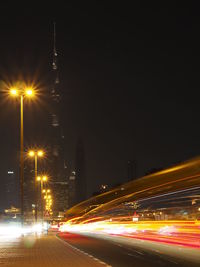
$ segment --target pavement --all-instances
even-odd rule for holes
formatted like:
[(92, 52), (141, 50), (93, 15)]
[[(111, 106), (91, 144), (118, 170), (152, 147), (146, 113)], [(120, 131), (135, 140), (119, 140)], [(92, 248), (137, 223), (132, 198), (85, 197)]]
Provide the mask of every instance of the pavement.
[(51, 233), (47, 235), (30, 235), (22, 237), (14, 238), (0, 238), (0, 266), (5, 267), (57, 267), (104, 267), (108, 265), (91, 256), (84, 253), (70, 246), (70, 245), (56, 237), (55, 233)]
[(179, 246), (165, 245), (153, 242), (147, 242), (139, 240), (132, 241), (134, 239), (122, 238), (116, 237), (111, 235), (104, 237), (99, 235), (95, 236), (94, 234), (87, 235), (89, 234), (61, 233), (58, 235), (69, 244), (77, 248), (83, 252), (87, 253), (101, 260), (106, 263), (110, 266), (117, 267), (175, 267), (195, 267), (200, 266), (200, 250), (189, 249)]

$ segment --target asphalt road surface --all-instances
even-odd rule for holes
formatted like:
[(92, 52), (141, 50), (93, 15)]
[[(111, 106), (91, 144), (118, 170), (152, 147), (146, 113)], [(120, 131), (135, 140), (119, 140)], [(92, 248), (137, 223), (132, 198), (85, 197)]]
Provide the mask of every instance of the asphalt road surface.
[[(84, 252), (89, 254), (113, 267), (158, 267), (175, 267), (173, 266), (180, 267), (199, 267), (200, 263), (191, 262), (183, 259), (170, 256), (153, 249), (153, 250), (144, 249), (141, 247), (134, 246), (117, 242), (110, 240), (101, 239), (94, 237), (69, 233), (63, 233), (58, 235), (66, 242)], [(174, 246), (171, 250), (179, 250)], [(182, 249), (180, 253), (185, 253)], [(199, 249), (196, 253), (200, 253)]]

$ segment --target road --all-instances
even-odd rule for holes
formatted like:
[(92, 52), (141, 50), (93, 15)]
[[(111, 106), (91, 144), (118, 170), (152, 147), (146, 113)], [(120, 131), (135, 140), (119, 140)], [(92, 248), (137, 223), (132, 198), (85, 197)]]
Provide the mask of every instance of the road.
[[(116, 267), (152, 267), (169, 267), (167, 266), (174, 267), (188, 267), (199, 266), (199, 262), (193, 262), (188, 258), (187, 260), (175, 257), (174, 256), (176, 252), (180, 254), (186, 253), (184, 249), (179, 247), (173, 246), (168, 246), (164, 245), (166, 249), (167, 246), (175, 253), (170, 256), (166, 254), (159, 250), (159, 246), (162, 246), (158, 244), (157, 247), (153, 245), (153, 243), (143, 241), (142, 245), (140, 247), (131, 245), (126, 242), (119, 242), (114, 239), (105, 239), (93, 237), (86, 235), (81, 235), (69, 233), (58, 234), (61, 238), (71, 245), (101, 260), (111, 266)], [(200, 251), (196, 250), (197, 258), (200, 253)], [(146, 249), (145, 244), (149, 244), (149, 249)], [(193, 252), (194, 250), (189, 249)]]
[(29, 235), (22, 238), (8, 238), (0, 237), (0, 266), (5, 267), (44, 267), (48, 266), (49, 267), (103, 267), (107, 266), (105, 263), (97, 261), (97, 260), (86, 255), (68, 245), (67, 243), (59, 239), (53, 233), (48, 235), (37, 236), (33, 235)]

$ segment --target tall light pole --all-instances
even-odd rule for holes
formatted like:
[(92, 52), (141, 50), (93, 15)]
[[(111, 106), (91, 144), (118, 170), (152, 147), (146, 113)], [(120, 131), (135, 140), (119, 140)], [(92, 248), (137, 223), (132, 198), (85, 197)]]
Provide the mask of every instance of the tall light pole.
[(34, 96), (33, 95), (33, 89), (31, 88), (11, 88), (10, 90), (10, 94), (15, 97), (20, 97), (20, 197), (21, 215), (21, 222), (23, 227), (24, 221), (24, 136), (23, 117), (23, 101), (25, 96), (30, 97)]
[(37, 177), (38, 167), (38, 157), (43, 157), (44, 153), (42, 150), (34, 151), (35, 150), (30, 150), (28, 153), (28, 154), (30, 157), (34, 157), (35, 165), (35, 221), (37, 224), (37, 220), (38, 204), (37, 189), (37, 179), (38, 175)]
[(43, 184), (45, 181), (46, 183), (48, 179), (47, 176), (41, 176), (43, 177), (38, 176), (37, 179), (38, 182), (39, 180), (40, 184), (40, 196), (41, 206), (41, 210), (42, 224), (43, 226), (43, 216), (44, 218), (43, 213), (43, 195), (42, 197), (43, 189)]

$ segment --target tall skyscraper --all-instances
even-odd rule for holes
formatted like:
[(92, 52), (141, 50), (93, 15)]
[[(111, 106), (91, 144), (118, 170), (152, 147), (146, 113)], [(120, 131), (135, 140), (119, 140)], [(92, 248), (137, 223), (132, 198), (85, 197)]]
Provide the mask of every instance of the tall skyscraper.
[(86, 177), (85, 158), (85, 154), (83, 142), (81, 139), (79, 139), (77, 144), (76, 151), (75, 166), (76, 178), (75, 182), (76, 188), (76, 203), (86, 200), (87, 196), (87, 186)]
[(70, 176), (69, 177), (69, 182), (68, 180), (69, 186), (69, 207), (71, 207), (75, 205), (76, 201), (76, 175), (75, 171), (72, 171)]
[(54, 22), (53, 46), (52, 74), (52, 84), (50, 93), (51, 109), (51, 125), (50, 129), (51, 133), (50, 134), (51, 138), (50, 143), (50, 151), (48, 158), (50, 159), (51, 185), (53, 193), (54, 200), (53, 205), (54, 215), (60, 211), (65, 211), (68, 207), (68, 193), (67, 195), (68, 186), (67, 175), (64, 154), (64, 136), (61, 125), (61, 112), (62, 98), (60, 89), (59, 85), (60, 81), (59, 82), (58, 59), (58, 55), (56, 47), (56, 25)]

